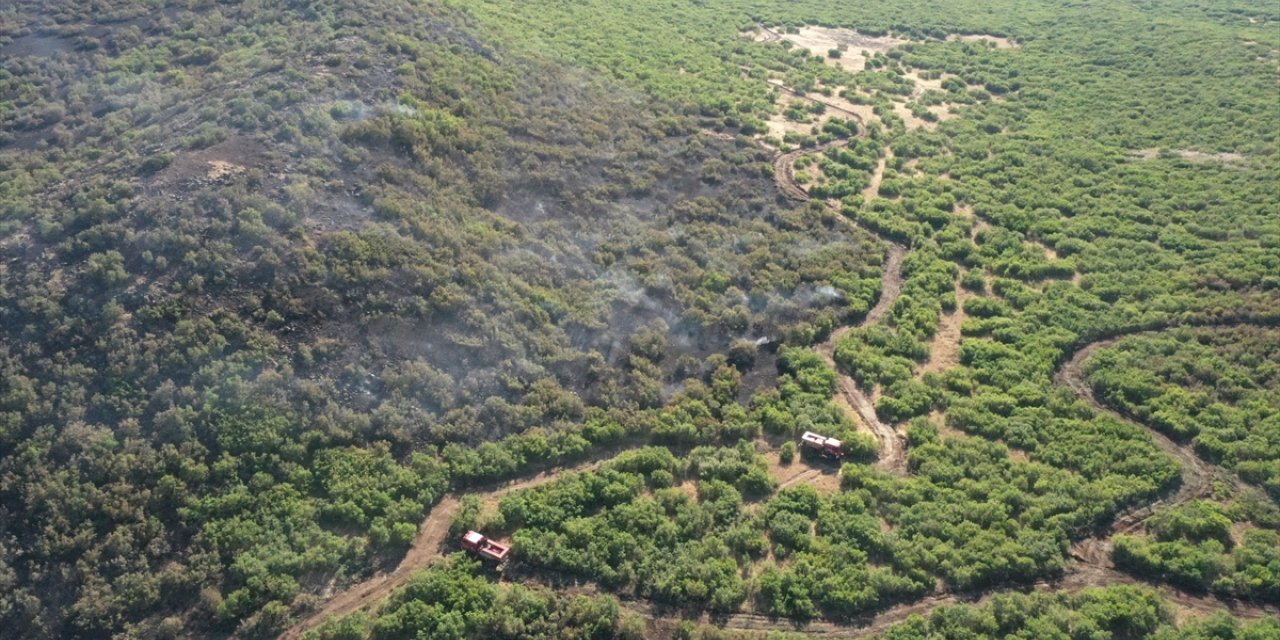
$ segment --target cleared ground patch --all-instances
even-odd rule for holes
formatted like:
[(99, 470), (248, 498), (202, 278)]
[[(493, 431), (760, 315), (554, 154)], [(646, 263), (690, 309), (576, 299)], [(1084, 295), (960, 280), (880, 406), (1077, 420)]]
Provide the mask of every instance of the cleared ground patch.
[(1245, 161), (1246, 157), (1241, 154), (1229, 152), (1214, 153), (1195, 150), (1182, 149), (1176, 150), (1165, 150), (1157, 148), (1149, 148), (1132, 152), (1130, 156), (1136, 159), (1145, 160), (1153, 160), (1164, 156), (1175, 157), (1194, 162), (1211, 162), (1234, 163)]
[(1019, 44), (1007, 38), (984, 34), (952, 34), (947, 37), (947, 41), (974, 42), (981, 42), (993, 44), (996, 48), (1001, 49), (1017, 48)]
[(839, 490), (840, 484), (839, 474), (840, 463), (836, 461), (825, 461), (807, 456), (798, 449), (791, 463), (785, 465), (780, 461), (777, 449), (760, 453), (768, 463), (769, 474), (777, 480), (779, 490), (800, 484), (808, 484), (821, 493), (833, 493)]
[(917, 376), (922, 376), (927, 373), (940, 373), (959, 364), (961, 329), (967, 317), (963, 308), (963, 302), (973, 294), (958, 285), (955, 292), (956, 308), (951, 313), (942, 315), (938, 327), (929, 346), (929, 359), (918, 369)]
[[(824, 58), (828, 63), (854, 73), (864, 70), (870, 54), (886, 52), (911, 41), (890, 36), (869, 36), (849, 29), (808, 26), (800, 29), (795, 33), (781, 33), (781, 38)], [(831, 50), (841, 50), (840, 57), (830, 57)]]

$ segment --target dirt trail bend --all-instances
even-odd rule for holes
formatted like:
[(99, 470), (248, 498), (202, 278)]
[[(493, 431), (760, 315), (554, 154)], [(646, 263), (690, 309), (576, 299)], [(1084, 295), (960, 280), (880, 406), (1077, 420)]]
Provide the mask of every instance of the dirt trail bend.
[[(826, 341), (817, 346), (816, 350), (837, 375), (837, 403), (855, 423), (865, 424), (880, 441), (881, 451), (877, 466), (889, 471), (903, 474), (906, 470), (905, 441), (896, 429), (880, 420), (875, 411), (873, 401), (850, 376), (841, 374), (834, 358), (834, 350), (840, 339), (854, 327), (844, 326), (833, 331)], [(858, 326), (869, 326), (882, 320), (888, 313), (901, 290), (902, 281), (901, 268), (906, 251), (903, 246), (892, 244), (884, 268), (880, 298)]]
[[(1093, 354), (1127, 336), (1167, 329), (1172, 326), (1135, 330), (1085, 345), (1055, 372), (1054, 380), (1085, 400), (1097, 410), (1145, 429), (1160, 448), (1180, 461), (1183, 481), (1171, 495), (1147, 505), (1131, 509), (1117, 516), (1106, 534), (1081, 540), (1072, 546), (1070, 554), (1076, 561), (1062, 580), (1044, 585), (1058, 589), (1077, 589), (1087, 586), (1138, 582), (1131, 577), (1115, 570), (1111, 562), (1111, 536), (1135, 530), (1165, 504), (1179, 504), (1210, 494), (1216, 480), (1238, 490), (1243, 486), (1235, 475), (1209, 465), (1199, 458), (1190, 447), (1179, 444), (1158, 431), (1102, 404), (1095, 396), (1083, 373), (1083, 363)], [(850, 417), (867, 425), (881, 441), (882, 453), (878, 465), (891, 471), (906, 472), (905, 443), (897, 431), (877, 418), (872, 401), (849, 376), (840, 375), (834, 361), (834, 346), (852, 327), (841, 327), (816, 349), (837, 373), (837, 402)], [(902, 288), (901, 264), (906, 248), (890, 241), (890, 254), (885, 266), (880, 300), (859, 326), (864, 326), (880, 321), (888, 313)], [(1162, 595), (1185, 610), (1204, 612), (1229, 607), (1235, 615), (1249, 617), (1275, 616), (1275, 609), (1198, 597), (1162, 586)], [(801, 154), (821, 151), (843, 142), (837, 141), (809, 150), (801, 150), (779, 155), (775, 160), (775, 179), (780, 190), (796, 200), (808, 201), (812, 198), (794, 179), (792, 164)], [(1280, 321), (1270, 319), (1256, 322), (1219, 320), (1183, 323), (1187, 326), (1276, 326)], [(914, 612), (927, 610), (955, 596), (941, 596), (890, 610), (877, 617), (890, 616), (898, 609)], [(859, 225), (841, 214), (838, 218), (852, 226)], [(862, 637), (858, 634), (842, 634), (838, 637)], [(864, 199), (875, 194), (864, 193)], [(901, 619), (892, 619), (885, 626)]]
[[(914, 615), (926, 616), (937, 607), (960, 604), (980, 606), (988, 604), (998, 595), (1039, 592), (1075, 592), (1085, 588), (1101, 585), (1129, 584), (1140, 585), (1146, 584), (1114, 570), (1089, 566), (1071, 572), (1059, 579), (1039, 581), (1023, 587), (975, 592), (948, 592), (938, 593), (844, 622), (822, 620), (801, 621), (746, 612), (727, 614), (703, 614), (697, 618), (699, 622), (737, 631), (782, 632), (802, 633), (810, 637), (837, 638), (868, 638), (877, 636)], [(1159, 587), (1158, 591), (1165, 600), (1177, 606), (1181, 613), (1207, 615), (1225, 610), (1237, 619), (1244, 620), (1273, 617), (1280, 613), (1276, 607), (1248, 605), (1192, 595), (1168, 587)], [(677, 609), (642, 599), (623, 599), (624, 607), (644, 617), (657, 627), (674, 629), (686, 617)]]
[(847, 118), (858, 120), (860, 130), (863, 126), (862, 117), (856, 113), (827, 101), (812, 97), (804, 93), (797, 91), (778, 80), (773, 79), (769, 79), (765, 82), (774, 89), (798, 99), (822, 105), (828, 110)]
[[(461, 501), (458, 495), (448, 494), (431, 510), (421, 524), (408, 552), (393, 572), (378, 574), (360, 583), (353, 585), (326, 602), (324, 606), (299, 622), (279, 636), (280, 640), (295, 640), (307, 631), (318, 626), (330, 618), (338, 618), (355, 612), (380, 601), (405, 584), (413, 574), (442, 556), (450, 526), (461, 508)], [(606, 460), (615, 456), (618, 451), (609, 449), (592, 459), (570, 467), (547, 470), (530, 477), (513, 481), (486, 492), (474, 493), (483, 501), (493, 501), (513, 492), (538, 486), (556, 480), (565, 473), (587, 471), (597, 468)]]
[[(1111, 347), (1126, 337), (1159, 333), (1176, 327), (1134, 330), (1090, 343), (1080, 348), (1055, 372), (1054, 379), (1056, 383), (1069, 389), (1099, 412), (1147, 431), (1157, 446), (1180, 462), (1181, 482), (1173, 492), (1149, 504), (1132, 508), (1118, 515), (1105, 535), (1083, 539), (1071, 547), (1071, 555), (1079, 561), (1102, 567), (1111, 567), (1111, 536), (1135, 531), (1162, 506), (1183, 504), (1191, 500), (1208, 496), (1212, 493), (1215, 482), (1225, 484), (1234, 493), (1243, 490), (1245, 486), (1234, 473), (1207, 463), (1196, 454), (1191, 446), (1178, 443), (1159, 431), (1127, 414), (1107, 406), (1097, 398), (1084, 373), (1084, 363), (1097, 352)], [(1225, 329), (1250, 326), (1276, 326), (1271, 322), (1225, 321), (1209, 323), (1189, 322), (1182, 326), (1211, 326)]]
[[(824, 343), (817, 346), (817, 351), (837, 375), (837, 390), (836, 403), (854, 422), (864, 424), (880, 440), (881, 452), (877, 467), (896, 473), (906, 472), (905, 441), (893, 426), (883, 423), (876, 414), (873, 401), (850, 376), (842, 375), (834, 359), (835, 345), (853, 327), (845, 326), (835, 330)], [(907, 247), (887, 240), (889, 249), (883, 272), (879, 299), (858, 326), (868, 326), (882, 321), (888, 314), (900, 294), (903, 280), (901, 270)], [(800, 156), (824, 151), (829, 148), (847, 144), (848, 140), (838, 140), (808, 149), (801, 149), (778, 155), (774, 160), (775, 180), (780, 191), (798, 201), (807, 202), (812, 199), (808, 192), (794, 180), (794, 162)], [(839, 212), (837, 218), (849, 226), (858, 227), (857, 223)], [(865, 135), (865, 130), (860, 130), (860, 135)], [(878, 171), (883, 170), (883, 160)]]
[(808, 148), (802, 148), (777, 155), (774, 159), (773, 164), (776, 185), (784, 194), (793, 199), (803, 202), (811, 201), (811, 197), (807, 191), (796, 182), (794, 172), (794, 164), (797, 159), (802, 156), (820, 153), (828, 149), (846, 145), (847, 140), (836, 140)]

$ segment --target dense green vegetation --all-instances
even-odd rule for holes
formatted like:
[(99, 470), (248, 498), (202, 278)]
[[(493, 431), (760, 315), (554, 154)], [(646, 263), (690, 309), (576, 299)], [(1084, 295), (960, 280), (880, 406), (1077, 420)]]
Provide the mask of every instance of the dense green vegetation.
[(1118, 566), (1155, 580), (1164, 580), (1196, 592), (1212, 591), (1225, 597), (1280, 602), (1280, 514), (1273, 505), (1241, 504), (1227, 508), (1212, 502), (1195, 501), (1167, 509), (1150, 520), (1145, 527), (1145, 536), (1120, 536), (1116, 538), (1113, 554)]
[[(510, 534), (531, 581), (568, 575), (621, 595), (727, 613), (744, 606), (784, 617), (847, 620), (940, 589), (971, 591), (1032, 583), (1066, 571), (1069, 545), (1179, 484), (1177, 468), (1140, 427), (1096, 412), (1052, 380), (1052, 371), (1079, 345), (1136, 329), (1240, 317), (1275, 318), (1280, 307), (1280, 115), (1275, 81), (1280, 11), (1263, 1), (938, 2), (494, 0), (323, 0), (280, 4), (258, 0), (19, 0), (0, 8), (0, 626), (15, 638), (273, 636), (335, 588), (399, 561), (425, 512), (445, 494), (616, 449), (633, 449), (600, 468), (504, 498), (486, 528)], [(1276, 494), (1280, 462), (1275, 331), (1176, 331), (1126, 340), (1089, 363), (1101, 398)], [(319, 637), (640, 637), (651, 631), (615, 598), (498, 584), (473, 564), (456, 558), (424, 572), (374, 617), (340, 621)], [(1116, 543), (1116, 561), (1132, 572), (1214, 595), (1276, 602), (1275, 505), (1201, 502), (1172, 507)], [(1139, 589), (1001, 598), (986, 608), (949, 607), (890, 631), (890, 637), (1268, 637), (1276, 628), (1214, 619), (1174, 629), (1155, 596)], [(884, 244), (838, 217), (907, 246), (901, 294), (882, 323), (850, 331), (835, 348), (840, 372), (879, 394), (875, 412), (907, 433), (909, 476), (875, 472), (876, 443), (830, 401), (837, 378), (808, 347), (866, 314), (880, 294)], [(759, 140), (783, 99), (778, 86), (871, 107), (867, 136), (797, 163), (823, 201), (794, 206), (773, 186), (772, 149), (843, 141), (857, 131), (843, 116), (779, 140)], [(851, 451), (837, 492), (778, 486), (760, 452), (807, 429), (843, 438)], [(797, 47), (742, 37), (759, 23), (790, 32), (812, 23), (910, 39), (851, 73)], [(921, 376), (943, 314), (964, 312), (958, 367)], [(1016, 49), (947, 38), (956, 33), (1011, 37)], [(793, 102), (786, 119), (816, 122), (825, 108)], [(888, 160), (875, 198), (862, 198), (879, 159)], [(908, 74), (941, 82), (920, 93)]]
[(1237, 471), (1243, 479), (1261, 485), (1274, 496), (1280, 496), (1280, 331), (1257, 326), (1231, 329), (1188, 329), (1126, 338), (1113, 347), (1099, 353), (1086, 364), (1089, 379), (1102, 400), (1158, 428), (1174, 438), (1193, 441), (1197, 452), (1207, 459)]
[[(706, 377), (732, 381), (755, 358), (755, 346), (729, 353), (732, 340), (809, 333), (849, 312), (813, 290), (837, 281), (855, 310), (874, 294), (878, 253), (860, 238), (773, 202), (765, 151), (698, 135), (689, 118), (666, 116), (646, 98), (548, 59), (481, 41), (457, 12), (410, 2), (324, 2), (295, 7), (181, 2), (162, 6), (120, 1), (107, 8), (31, 1), (3, 8), (0, 98), (2, 213), (0, 392), (1, 618), (25, 637), (104, 636), (175, 627), (268, 635), (329, 576), (343, 582), (397, 559), (424, 512), (448, 486), (508, 476), (523, 468), (577, 455), (619, 434), (619, 415), (663, 404), (669, 386)], [(478, 444), (510, 433), (529, 435), (508, 445)]]
[(1031, 595), (998, 596), (986, 607), (959, 605), (938, 609), (926, 619), (921, 617), (895, 627), (883, 636), (887, 640), (946, 639), (964, 639), (978, 640), (1002, 638), (1031, 639), (1118, 638), (1138, 638), (1154, 640), (1197, 640), (1211, 638), (1226, 640), (1260, 640), (1280, 634), (1280, 624), (1272, 619), (1243, 624), (1223, 614), (1175, 626), (1156, 594), (1126, 586), (1085, 590), (1071, 596)]
[(344, 640), (416, 638), (560, 638), (580, 640), (614, 638), (622, 640), (639, 640), (645, 637), (645, 622), (635, 615), (623, 612), (617, 600), (608, 596), (559, 596), (546, 589), (532, 589), (516, 584), (499, 587), (486, 578), (476, 562), (458, 555), (449, 560), (419, 574), (403, 589), (396, 593), (374, 619), (361, 614), (330, 623), (307, 636), (309, 640)]
[[(1192, 441), (1199, 455), (1237, 471), (1243, 479), (1259, 484), (1273, 497), (1277, 495), (1277, 462), (1280, 458), (1280, 385), (1276, 364), (1280, 355), (1280, 334), (1271, 327), (1243, 327), (1170, 330), (1128, 337), (1091, 357), (1084, 366), (1101, 399), (1179, 439)], [(1274, 505), (1261, 498), (1249, 497), (1245, 501), (1224, 505), (1212, 502), (1193, 502), (1165, 510), (1147, 522), (1142, 536), (1122, 536), (1116, 539), (1114, 554), (1117, 564), (1135, 573), (1197, 591), (1210, 591), (1229, 597), (1280, 602), (1280, 519)]]
[[(755, 447), (744, 440), (735, 447), (697, 447), (678, 457), (660, 446), (624, 454), (603, 468), (503, 498), (493, 519), (466, 523), (491, 531), (509, 531), (522, 563), (591, 579), (605, 586), (655, 600), (733, 611), (753, 594), (756, 608), (790, 618), (846, 618), (931, 591), (936, 578), (958, 591), (1025, 582), (1062, 573), (1068, 538), (1106, 520), (1119, 505), (1103, 501), (1119, 478), (1105, 477), (1093, 483), (1047, 465), (1010, 460), (1006, 447), (979, 439), (943, 440), (928, 421), (911, 425), (911, 478), (884, 475), (852, 462), (841, 469), (843, 491), (826, 496), (803, 484), (776, 492)], [(747, 417), (747, 433), (716, 425), (696, 390), (666, 410), (677, 416), (700, 414), (706, 418), (703, 434), (736, 437), (758, 434), (773, 405), (763, 404)], [(814, 362), (815, 373), (785, 373), (778, 386), (785, 391), (796, 378), (821, 379), (822, 363)], [(1167, 464), (1134, 475), (1160, 477), (1173, 473)]]
[[(454, 558), (420, 574), (409, 587), (396, 594), (376, 616), (357, 615), (331, 623), (307, 636), (309, 640), (388, 640), (419, 637), (416, 632), (427, 630), (437, 638), (646, 638), (659, 628), (635, 614), (627, 614), (618, 601), (608, 596), (562, 596), (516, 584), (498, 586), (478, 576), (474, 565)], [(914, 615), (881, 635), (887, 640), (984, 640), (988, 639), (1071, 640), (1082, 638), (1123, 638), (1149, 640), (1268, 640), (1280, 633), (1280, 622), (1265, 619), (1244, 624), (1222, 614), (1176, 624), (1169, 605), (1155, 593), (1141, 588), (1118, 586), (1083, 590), (1074, 594), (1003, 594), (982, 605), (944, 605), (925, 616)], [(675, 627), (674, 638), (693, 640), (727, 640), (762, 637), (759, 633), (737, 632), (685, 622)], [(805, 636), (777, 631), (764, 636), (774, 640), (786, 640)]]

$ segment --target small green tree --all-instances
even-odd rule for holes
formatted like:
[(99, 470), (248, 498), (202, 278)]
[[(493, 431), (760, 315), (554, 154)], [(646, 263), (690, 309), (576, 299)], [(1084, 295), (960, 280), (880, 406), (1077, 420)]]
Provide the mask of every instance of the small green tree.
[(788, 441), (781, 446), (779, 453), (779, 462), (784, 465), (789, 465), (793, 462), (796, 452), (796, 446), (794, 442)]

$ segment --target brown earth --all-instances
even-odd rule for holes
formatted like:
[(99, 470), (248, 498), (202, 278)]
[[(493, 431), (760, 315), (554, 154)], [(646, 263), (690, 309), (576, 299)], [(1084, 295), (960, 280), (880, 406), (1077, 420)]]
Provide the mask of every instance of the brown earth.
[(777, 448), (764, 440), (757, 440), (756, 449), (767, 462), (769, 475), (777, 480), (779, 490), (803, 483), (811, 486), (821, 493), (834, 493), (840, 489), (840, 466), (838, 462), (827, 462), (817, 459), (809, 460), (798, 449), (791, 464), (781, 464)]
[[(1246, 157), (1238, 153), (1225, 152), (1219, 153), (1213, 153), (1194, 150), (1180, 149), (1182, 150), (1169, 150), (1169, 153), (1186, 160), (1193, 162), (1211, 162), (1236, 163), (1244, 161)], [(1130, 155), (1134, 158), (1144, 160), (1152, 160), (1158, 158), (1163, 150), (1156, 148), (1149, 148), (1132, 152)]]
[[(887, 52), (910, 41), (890, 36), (869, 36), (849, 29), (808, 26), (800, 29), (794, 34), (776, 34), (779, 38), (787, 40), (821, 57), (827, 64), (841, 68), (852, 73), (863, 71), (868, 57), (863, 52), (874, 54)], [(843, 49), (840, 58), (832, 58), (827, 55), (831, 49)]]
[(1069, 389), (1099, 412), (1144, 429), (1160, 449), (1178, 460), (1182, 469), (1181, 482), (1172, 493), (1149, 504), (1120, 514), (1114, 521), (1105, 538), (1100, 536), (1082, 540), (1072, 547), (1072, 556), (1091, 564), (1110, 567), (1110, 536), (1135, 531), (1161, 506), (1182, 504), (1190, 500), (1210, 496), (1216, 483), (1225, 486), (1233, 495), (1245, 490), (1245, 485), (1234, 473), (1206, 462), (1196, 455), (1191, 446), (1176, 442), (1159, 431), (1133, 418), (1102, 403), (1096, 396), (1084, 373), (1084, 363), (1098, 351), (1111, 347), (1125, 337), (1152, 334), (1177, 326), (1211, 326), (1225, 328), (1249, 326), (1274, 326), (1278, 321), (1273, 319), (1255, 322), (1230, 320), (1218, 321), (1192, 321), (1151, 329), (1126, 332), (1090, 343), (1076, 350), (1054, 375), (1055, 382)]
[[(1051, 592), (1072, 592), (1099, 585), (1144, 584), (1129, 576), (1109, 569), (1087, 567), (1072, 572), (1057, 580), (1040, 581), (1023, 588), (992, 591), (981, 593), (940, 593), (846, 622), (824, 620), (798, 621), (752, 613), (741, 613), (688, 617), (676, 608), (636, 599), (623, 600), (624, 607), (648, 620), (654, 635), (670, 636), (681, 620), (690, 620), (719, 628), (741, 632), (759, 631), (762, 635), (779, 632), (801, 633), (809, 637), (834, 638), (867, 638), (879, 635), (914, 615), (926, 616), (937, 607), (960, 604), (979, 605), (989, 604), (997, 595), (1012, 593)], [(1276, 608), (1240, 605), (1192, 595), (1168, 588), (1159, 588), (1160, 595), (1178, 608), (1176, 614), (1180, 618), (1209, 615), (1225, 610), (1238, 619), (1257, 619), (1276, 616)]]
[[(793, 98), (823, 105), (828, 112), (824, 116), (838, 115), (844, 118), (855, 119), (862, 123), (862, 116), (845, 106), (838, 103), (834, 100), (816, 98), (804, 93), (799, 92), (777, 80), (769, 79), (765, 83), (780, 92)], [(865, 134), (860, 132), (860, 136)]]
[(864, 203), (868, 203), (878, 195), (887, 163), (893, 156), (892, 148), (886, 147), (884, 155), (881, 156), (871, 177), (867, 188), (862, 192)]
[(1019, 48), (1019, 44), (1007, 38), (983, 34), (952, 34), (947, 37), (947, 41), (977, 42), (993, 43), (997, 49), (1015, 48)]
[(955, 290), (956, 308), (950, 313), (941, 316), (938, 329), (935, 333), (929, 347), (929, 359), (917, 371), (916, 377), (920, 378), (927, 373), (940, 373), (959, 364), (961, 329), (966, 317), (963, 307), (964, 300), (972, 294), (958, 285)]

